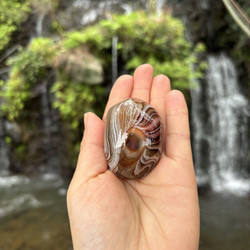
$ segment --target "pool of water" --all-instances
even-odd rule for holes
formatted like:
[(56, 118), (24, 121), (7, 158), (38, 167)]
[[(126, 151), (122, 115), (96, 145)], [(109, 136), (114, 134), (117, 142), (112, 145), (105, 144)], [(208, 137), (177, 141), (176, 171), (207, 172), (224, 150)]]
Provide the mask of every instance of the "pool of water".
[(225, 250), (245, 250), (250, 249), (250, 196), (238, 196), (228, 193), (216, 193), (212, 192), (205, 195), (200, 196), (201, 225), (200, 250)]
[[(46, 249), (55, 250), (68, 250), (73, 249), (72, 245), (66, 206), (66, 194), (68, 182), (53, 175), (45, 175), (38, 178), (29, 178), (25, 176), (10, 176), (0, 177), (0, 250), (6, 250), (33, 249), (42, 250)], [(222, 193), (208, 192), (200, 195), (201, 225), (200, 250), (246, 250), (250, 249), (250, 196), (238, 196), (227, 193)]]
[(38, 178), (29, 178), (25, 176), (10, 176), (0, 177), (0, 236), (0, 250), (11, 249), (11, 250), (24, 249), (37, 249), (66, 250), (73, 249), (72, 246), (66, 207), (66, 192), (68, 183), (61, 179), (53, 175), (45, 175)]

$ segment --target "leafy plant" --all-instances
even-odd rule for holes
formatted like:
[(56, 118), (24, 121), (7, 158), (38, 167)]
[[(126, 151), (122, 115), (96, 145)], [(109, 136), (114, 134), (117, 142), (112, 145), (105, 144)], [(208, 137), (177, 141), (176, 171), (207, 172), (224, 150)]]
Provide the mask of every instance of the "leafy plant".
[[(18, 54), (10, 59), (8, 63), (12, 68), (8, 82), (3, 87), (2, 95), (5, 101), (2, 107), (3, 112), (8, 115), (9, 119), (13, 119), (19, 115), (24, 106), (25, 102), (31, 98), (32, 94), (32, 88), (37, 84), (45, 79), (49, 68), (54, 68), (56, 75), (56, 79), (52, 90), (55, 94), (55, 99), (53, 107), (59, 109), (62, 117), (77, 120), (77, 114), (83, 110), (83, 107), (88, 110), (95, 106), (96, 100), (101, 99), (104, 92), (103, 87), (97, 86), (88, 86), (84, 80), (80, 83), (76, 83), (67, 78), (64, 72), (57, 69), (54, 63), (56, 56), (65, 49), (70, 52), (76, 48), (86, 47), (102, 62), (103, 68), (108, 68), (111, 61), (111, 56), (112, 38), (117, 35), (118, 39), (117, 47), (119, 60), (124, 63), (127, 69), (132, 72), (139, 65), (145, 63), (149, 63), (153, 65), (155, 70), (155, 74), (164, 74), (168, 75), (172, 82), (173, 87), (184, 90), (189, 88), (192, 84), (193, 77), (203, 77), (204, 63), (198, 63), (197, 56), (200, 52), (205, 50), (204, 45), (199, 45), (192, 49), (191, 45), (185, 38), (185, 29), (181, 21), (167, 14), (162, 16), (148, 15), (144, 12), (135, 12), (129, 15), (114, 15), (112, 19), (104, 20), (81, 31), (73, 31), (66, 34), (64, 39), (56, 43), (50, 38), (35, 38), (26, 49), (21, 49)], [(189, 65), (196, 64), (196, 70), (194, 73)], [(77, 121), (72, 122), (73, 127), (77, 127)]]
[[(155, 74), (166, 74), (171, 78), (173, 86), (182, 90), (187, 89), (192, 85), (192, 79), (195, 77), (203, 77), (203, 66), (198, 61), (198, 54), (206, 49), (203, 44), (198, 44), (194, 49), (185, 37), (185, 28), (181, 21), (167, 14), (162, 16), (148, 15), (144, 12), (134, 12), (129, 15), (113, 15), (111, 19), (103, 20), (98, 24), (89, 27), (82, 31), (75, 31), (67, 33), (63, 45), (67, 49), (71, 49), (83, 45), (87, 45), (101, 61), (105, 58), (104, 64), (110, 64), (111, 56), (110, 52), (112, 45), (112, 39), (114, 36), (118, 37), (118, 43), (117, 47), (118, 53), (118, 57), (122, 59), (127, 69), (132, 72), (139, 65), (145, 63), (150, 63), (154, 66)], [(196, 72), (191, 71), (190, 63), (196, 64)]]
[(75, 129), (79, 126), (80, 120), (82, 122), (83, 114), (88, 111), (94, 111), (93, 109), (98, 100), (102, 99), (104, 92), (104, 88), (98, 84), (93, 86), (82, 83), (69, 82), (64, 80), (54, 82), (53, 88), (52, 86), (51, 92), (55, 94), (55, 100), (53, 104), (53, 108), (59, 109), (61, 115), (64, 120), (70, 125), (71, 129)]
[(0, 96), (3, 96), (4, 101), (1, 107), (3, 113), (7, 115), (10, 120), (12, 120), (19, 116), (21, 111), (24, 109), (25, 103), (27, 101), (31, 98), (32, 94), (32, 89), (35, 85), (43, 80), (46, 76), (47, 70), (53, 61), (53, 59), (57, 53), (57, 49), (52, 40), (47, 38), (35, 38), (32, 42), (27, 49), (20, 49), (18, 54), (10, 59), (8, 63), (12, 68), (10, 73), (9, 80), (2, 86), (2, 90)]
[[(77, 138), (84, 112), (93, 111), (102, 114), (106, 99), (105, 86), (110, 77), (103, 78), (102, 69), (107, 76), (111, 73), (112, 47), (112, 41), (113, 37), (118, 37), (117, 52), (119, 64), (124, 66), (128, 71), (133, 72), (135, 68), (144, 63), (149, 63), (153, 65), (156, 74), (167, 74), (171, 80), (173, 87), (183, 90), (189, 89), (192, 84), (194, 77), (202, 78), (205, 64), (198, 62), (198, 54), (206, 49), (201, 44), (193, 48), (185, 38), (185, 28), (181, 21), (167, 14), (161, 16), (149, 15), (143, 12), (135, 12), (128, 15), (113, 15), (111, 19), (103, 20), (96, 24), (79, 31), (74, 30), (64, 34), (56, 40), (42, 37), (33, 39), (26, 48), (21, 48), (15, 56), (8, 60), (8, 64), (11, 68), (9, 78), (6, 82), (0, 81), (1, 110), (10, 120), (17, 119), (24, 121), (25, 113), (31, 114), (30, 106), (34, 98), (34, 91), (47, 81), (49, 72), (53, 72), (53, 80), (48, 87), (52, 109), (57, 109), (62, 119), (67, 143), (69, 144), (70, 152), (74, 152), (76, 141), (78, 146), (79, 137)], [(96, 76), (95, 82), (91, 84), (89, 75), (91, 70), (91, 62), (100, 70)], [(195, 65), (196, 71), (191, 70), (191, 64)]]
[(22, 23), (27, 19), (31, 9), (30, 8), (30, 1), (28, 0), (1, 0), (0, 3), (0, 51), (4, 49), (6, 45), (10, 42), (12, 33), (17, 30), (21, 23)]

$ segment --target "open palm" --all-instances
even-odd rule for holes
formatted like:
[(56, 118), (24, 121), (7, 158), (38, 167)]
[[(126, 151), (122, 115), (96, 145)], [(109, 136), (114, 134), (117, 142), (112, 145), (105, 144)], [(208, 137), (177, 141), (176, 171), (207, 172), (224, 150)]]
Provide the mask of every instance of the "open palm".
[[(159, 75), (153, 78), (153, 68), (149, 65), (141, 65), (135, 72), (134, 77), (126, 75), (119, 78), (112, 89), (102, 122), (98, 117), (91, 113), (85, 114), (85, 130), (76, 170), (68, 191), (67, 199), (69, 216), (73, 241), (74, 249), (178, 249), (198, 249), (199, 233), (199, 209), (196, 184), (191, 151), (187, 105), (183, 96), (179, 91), (171, 91), (170, 83), (167, 77), (163, 75)], [(104, 122), (107, 112), (111, 106), (129, 97), (137, 98), (151, 104), (157, 110), (161, 117), (164, 125), (164, 153), (156, 167), (149, 175), (140, 180), (122, 180), (118, 178), (108, 169), (103, 148)]]

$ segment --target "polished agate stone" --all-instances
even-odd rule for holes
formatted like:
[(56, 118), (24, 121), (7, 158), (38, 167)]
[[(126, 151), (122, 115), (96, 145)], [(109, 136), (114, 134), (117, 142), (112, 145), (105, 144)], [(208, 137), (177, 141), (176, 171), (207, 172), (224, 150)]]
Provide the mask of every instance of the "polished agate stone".
[(158, 114), (154, 108), (148, 104), (142, 101), (130, 98), (123, 101), (111, 107), (107, 115), (106, 120), (104, 139), (104, 146), (105, 154), (110, 170), (119, 177), (123, 179), (139, 179), (149, 174), (156, 165), (161, 157), (163, 149), (163, 128), (160, 116)]

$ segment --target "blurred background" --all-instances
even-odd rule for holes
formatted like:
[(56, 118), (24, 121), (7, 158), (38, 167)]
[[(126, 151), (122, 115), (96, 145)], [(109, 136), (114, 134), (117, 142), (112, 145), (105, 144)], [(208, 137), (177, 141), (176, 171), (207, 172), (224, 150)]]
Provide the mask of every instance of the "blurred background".
[(200, 250), (214, 249), (240, 250), (250, 249), (250, 72), (250, 49), (249, 30), (250, 2), (245, 0), (230, 1), (206, 0), (56, 0), (1, 0), (0, 5), (0, 236), (0, 249), (73, 249), (71, 239), (65, 201), (67, 188), (74, 171), (83, 130), (83, 114), (89, 110), (102, 116), (111, 86), (117, 77), (125, 73), (131, 74), (138, 65), (145, 63), (153, 64), (156, 74), (166, 74), (171, 80), (173, 88), (181, 90), (185, 95), (189, 105), (193, 152), (199, 192), (201, 215), (201, 231)]

